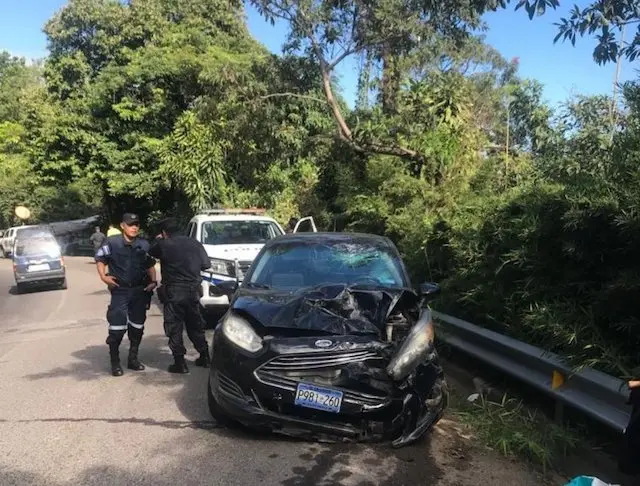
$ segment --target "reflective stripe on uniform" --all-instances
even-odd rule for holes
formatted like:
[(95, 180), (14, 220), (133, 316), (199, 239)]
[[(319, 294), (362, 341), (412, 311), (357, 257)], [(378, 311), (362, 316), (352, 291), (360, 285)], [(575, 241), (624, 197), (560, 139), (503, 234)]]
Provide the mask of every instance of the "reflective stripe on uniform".
[(125, 324), (124, 326), (120, 325), (109, 325), (108, 329), (111, 331), (125, 331), (127, 330), (127, 326)]
[(142, 329), (144, 328), (144, 324), (139, 324), (135, 323), (128, 319), (127, 320), (128, 324), (137, 329)]

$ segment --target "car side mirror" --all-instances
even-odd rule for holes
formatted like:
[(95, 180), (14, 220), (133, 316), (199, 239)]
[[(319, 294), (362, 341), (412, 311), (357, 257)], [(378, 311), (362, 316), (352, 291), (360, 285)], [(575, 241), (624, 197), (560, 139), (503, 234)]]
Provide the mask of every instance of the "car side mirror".
[(235, 280), (230, 280), (226, 281), (223, 281), (216, 284), (216, 287), (223, 291), (232, 293), (236, 291), (238, 287), (238, 282)]
[(419, 290), (420, 296), (427, 299), (431, 299), (435, 297), (441, 293), (441, 288), (438, 284), (430, 282), (426, 282), (419, 285)]

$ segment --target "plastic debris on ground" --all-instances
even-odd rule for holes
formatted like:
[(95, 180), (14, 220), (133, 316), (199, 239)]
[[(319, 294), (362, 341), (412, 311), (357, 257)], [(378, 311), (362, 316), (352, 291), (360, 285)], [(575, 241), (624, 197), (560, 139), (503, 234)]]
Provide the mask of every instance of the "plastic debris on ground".
[(565, 484), (565, 486), (622, 486), (618, 484), (614, 484), (606, 483), (595, 477), (589, 476), (580, 476), (573, 478), (570, 482)]

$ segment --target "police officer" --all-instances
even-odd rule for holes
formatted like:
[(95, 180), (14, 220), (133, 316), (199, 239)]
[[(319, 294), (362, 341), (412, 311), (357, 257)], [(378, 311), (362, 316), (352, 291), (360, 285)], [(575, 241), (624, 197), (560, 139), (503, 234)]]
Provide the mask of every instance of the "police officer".
[(109, 346), (112, 372), (113, 376), (121, 376), (123, 372), (119, 357), (119, 346), (127, 332), (130, 344), (127, 368), (138, 371), (146, 369), (138, 360), (138, 352), (143, 334), (150, 294), (157, 285), (154, 259), (148, 254), (149, 244), (146, 240), (137, 237), (140, 226), (139, 216), (130, 212), (123, 215), (121, 225), (122, 233), (108, 238), (104, 245), (97, 250), (95, 257), (97, 268), (100, 278), (108, 287), (111, 293), (111, 300), (107, 311), (108, 335), (106, 342)]
[(285, 231), (285, 232), (289, 234), (294, 232), (295, 227), (299, 220), (295, 217), (291, 217), (288, 222), (288, 225)]
[(183, 331), (186, 327), (187, 335), (200, 355), (195, 361), (196, 366), (209, 367), (210, 363), (209, 351), (204, 331), (204, 324), (199, 305), (202, 278), (200, 272), (210, 267), (210, 260), (202, 244), (195, 239), (187, 236), (179, 235), (177, 222), (172, 218), (168, 218), (160, 223), (161, 231), (149, 252), (151, 256), (160, 260), (162, 284), (158, 291), (158, 296), (164, 307), (164, 325), (165, 333), (169, 340), (168, 344), (174, 358), (174, 363), (169, 366), (168, 371), (172, 373), (185, 373), (189, 371), (184, 358), (186, 351), (183, 341)]

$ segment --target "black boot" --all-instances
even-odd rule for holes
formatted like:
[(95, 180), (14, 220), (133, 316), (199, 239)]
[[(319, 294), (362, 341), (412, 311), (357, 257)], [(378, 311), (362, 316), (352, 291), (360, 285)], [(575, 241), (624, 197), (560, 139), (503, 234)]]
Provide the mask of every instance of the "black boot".
[(109, 347), (112, 375), (115, 376), (123, 376), (123, 371), (120, 363), (119, 352), (119, 346), (121, 342), (125, 332), (112, 331), (110, 330), (107, 338), (106, 343)]
[(205, 368), (209, 368), (211, 363), (210, 357), (208, 349), (204, 350), (205, 351), (200, 352), (200, 357), (195, 360), (196, 367), (197, 366), (199, 366)]
[(189, 372), (187, 365), (185, 361), (184, 356), (174, 355), (174, 364), (171, 364), (168, 368), (169, 373), (181, 374), (185, 374)]
[(121, 366), (119, 356), (119, 352), (117, 348), (110, 347), (110, 355), (112, 375), (117, 377), (123, 375), (123, 370)]
[(138, 360), (138, 355), (139, 343), (130, 343), (130, 347), (128, 359), (128, 368), (137, 371), (141, 371), (145, 370), (145, 366)]

